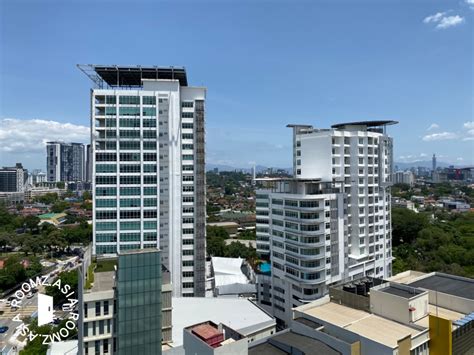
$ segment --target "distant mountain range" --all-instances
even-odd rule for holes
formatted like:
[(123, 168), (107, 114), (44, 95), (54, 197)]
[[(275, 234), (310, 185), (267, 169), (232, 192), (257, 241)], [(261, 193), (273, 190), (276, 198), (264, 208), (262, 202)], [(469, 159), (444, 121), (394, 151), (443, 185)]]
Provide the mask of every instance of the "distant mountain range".
[[(393, 166), (397, 166), (399, 170), (404, 170), (409, 169), (413, 167), (423, 167), (431, 169), (432, 165), (432, 161), (430, 159), (425, 161), (403, 162), (395, 162)], [(206, 171), (214, 170), (216, 167), (220, 171), (241, 171), (247, 173), (252, 173), (252, 167), (241, 168), (243, 167), (236, 167), (228, 165), (216, 164), (206, 164)], [(261, 165), (256, 165), (256, 172), (260, 173), (269, 169), (269, 167)], [(453, 164), (442, 162), (437, 162), (437, 166), (442, 168), (451, 166)], [(281, 169), (287, 171), (287, 173), (291, 174), (293, 168), (285, 168), (271, 167), (275, 170)], [(459, 168), (465, 167), (465, 165), (453, 165)]]

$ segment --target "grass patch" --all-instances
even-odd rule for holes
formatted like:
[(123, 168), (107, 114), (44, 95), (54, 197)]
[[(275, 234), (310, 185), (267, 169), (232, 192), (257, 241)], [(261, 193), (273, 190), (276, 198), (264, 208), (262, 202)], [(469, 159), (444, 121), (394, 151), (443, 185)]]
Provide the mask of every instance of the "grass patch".
[(94, 273), (95, 263), (91, 263), (88, 268), (88, 273), (85, 286), (86, 289), (91, 289), (94, 281)]
[(115, 270), (116, 260), (114, 259), (110, 260), (97, 260), (97, 267), (95, 271), (98, 272), (108, 272), (113, 271)]

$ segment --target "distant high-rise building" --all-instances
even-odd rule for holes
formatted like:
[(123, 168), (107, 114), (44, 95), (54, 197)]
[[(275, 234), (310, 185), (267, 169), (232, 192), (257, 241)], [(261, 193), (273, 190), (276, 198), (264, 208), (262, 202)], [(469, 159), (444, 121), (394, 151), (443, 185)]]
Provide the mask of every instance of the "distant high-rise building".
[(4, 167), (0, 169), (0, 192), (24, 192), (28, 177), (28, 170), (24, 169), (21, 163), (17, 163), (15, 167)]
[(188, 86), (185, 68), (79, 66), (86, 74), (90, 75), (101, 88), (108, 85), (109, 89), (95, 88), (92, 92), (92, 111), (91, 124), (92, 130), (93, 200), (93, 236), (94, 254), (114, 254), (126, 250), (148, 248), (161, 248), (163, 263), (171, 274), (174, 296), (205, 296), (205, 150), (204, 113), (206, 88)]
[(92, 180), (92, 151), (91, 146), (92, 145), (88, 144), (86, 146), (86, 179), (84, 179), (88, 182), (91, 182)]
[(433, 154), (432, 161), (432, 170), (433, 172), (436, 171), (437, 165), (436, 156), (437, 155)]
[(47, 154), (47, 181), (52, 182), (77, 182), (84, 181), (85, 177), (85, 149), (84, 144), (80, 143), (48, 142), (46, 148)]
[(398, 171), (394, 173), (394, 183), (397, 184), (407, 184), (411, 186), (413, 186), (415, 182), (415, 176), (413, 172), (411, 171)]
[(391, 276), (392, 258), (390, 203), (390, 187), (392, 183), (393, 165), (392, 150), (393, 140), (384, 132), (387, 125), (397, 123), (393, 121), (369, 121), (333, 125), (331, 129), (319, 129), (304, 125), (289, 125), (293, 130), (293, 178), (269, 179), (256, 179), (264, 186), (256, 192), (256, 213), (257, 253), (270, 260), (271, 269), (270, 274), (260, 273), (257, 277), (259, 303), (284, 324), (291, 322), (292, 308), (321, 297), (328, 292), (328, 285), (354, 277), (369, 275), (382, 278)]

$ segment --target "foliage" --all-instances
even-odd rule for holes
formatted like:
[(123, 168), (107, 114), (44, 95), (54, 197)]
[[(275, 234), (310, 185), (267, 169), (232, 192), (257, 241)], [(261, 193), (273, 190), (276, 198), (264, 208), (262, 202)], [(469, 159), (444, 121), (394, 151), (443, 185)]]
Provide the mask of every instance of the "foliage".
[(55, 213), (59, 213), (63, 212), (67, 209), (69, 208), (69, 203), (65, 201), (58, 201), (54, 203), (54, 204), (51, 208), (51, 212)]
[[(42, 266), (40, 263), (38, 258), (31, 257), (29, 258), (22, 258), (19, 254), (14, 254), (5, 259), (4, 269), (0, 269), (0, 290), (3, 291), (7, 290), (38, 274), (42, 271)], [(22, 263), (23, 259), (24, 260), (28, 261), (29, 265), (25, 268)]]
[(99, 260), (97, 261), (97, 265), (96, 272), (107, 272), (114, 271), (117, 264), (117, 263), (116, 259), (108, 259), (110, 260), (104, 259), (106, 260)]
[(56, 185), (56, 187), (60, 189), (64, 189), (65, 187), (65, 183), (63, 182), (57, 182)]
[(46, 204), (51, 204), (55, 203), (58, 199), (58, 194), (56, 193), (47, 193), (47, 194), (40, 196), (35, 197), (35, 201), (38, 202)]
[[(437, 271), (470, 277), (474, 277), (474, 213), (454, 214), (449, 215), (443, 214), (436, 214), (434, 222), (428, 223), (421, 217), (416, 219), (409, 213), (400, 213), (394, 207), (393, 212), (397, 213), (397, 219), (393, 214), (393, 236), (394, 246), (393, 253), (396, 259), (393, 264), (393, 274), (410, 269), (428, 272)], [(404, 243), (395, 244), (395, 231), (397, 231), (397, 237), (400, 241), (401, 230), (412, 235), (402, 234)]]
[(225, 228), (216, 226), (207, 226), (206, 230), (207, 232), (207, 236), (208, 238), (213, 237), (217, 237), (225, 239), (229, 239), (229, 235)]
[[(28, 342), (26, 346), (20, 351), (20, 355), (47, 355), (48, 345), (43, 345), (43, 337), (38, 336), (34, 339)], [(30, 331), (36, 334), (43, 334), (41, 335), (57, 333), (62, 328), (64, 328), (68, 319), (64, 319), (62, 322), (55, 326), (48, 324), (38, 327), (37, 323), (37, 319), (34, 319), (29, 326)], [(75, 330), (70, 330), (69, 339), (77, 336), (77, 329), (73, 329)], [(62, 340), (67, 340), (66, 338)]]
[(238, 236), (238, 239), (245, 240), (256, 240), (256, 231), (254, 230), (245, 230), (241, 232), (240, 232)]
[(88, 268), (87, 275), (87, 277), (85, 287), (87, 289), (91, 289), (94, 282), (94, 274), (95, 264), (93, 263), (91, 263)]
[[(69, 297), (77, 299), (78, 295), (78, 273), (76, 269), (71, 271), (63, 272), (59, 274), (59, 278), (49, 286), (46, 287), (46, 294), (53, 297), (58, 304), (61, 304), (67, 300), (66, 296), (70, 293), (74, 291), (75, 293)], [(65, 287), (65, 285), (70, 285), (70, 290), (66, 292), (61, 292), (61, 288)], [(60, 287), (53, 285), (60, 280)]]
[(403, 208), (392, 208), (392, 237), (393, 245), (396, 246), (405, 243), (411, 243), (416, 237), (419, 232), (428, 225), (428, 219), (426, 215), (422, 214)]

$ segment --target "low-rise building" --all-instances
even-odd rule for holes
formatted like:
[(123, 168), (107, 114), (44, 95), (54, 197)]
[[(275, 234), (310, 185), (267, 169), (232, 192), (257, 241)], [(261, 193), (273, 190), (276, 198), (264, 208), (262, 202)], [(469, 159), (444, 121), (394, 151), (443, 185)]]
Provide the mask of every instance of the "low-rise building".
[[(81, 315), (79, 330), (79, 354), (114, 354), (121, 355), (134, 353), (148, 355), (161, 354), (162, 343), (166, 344), (171, 341), (171, 289), (169, 273), (162, 269), (160, 251), (155, 249), (144, 249), (122, 253), (115, 259), (107, 259), (108, 268), (104, 268), (102, 272), (98, 269), (84, 278), (85, 286), (80, 296)], [(89, 270), (88, 263), (84, 262), (84, 270)], [(110, 264), (117, 263), (110, 272)]]

